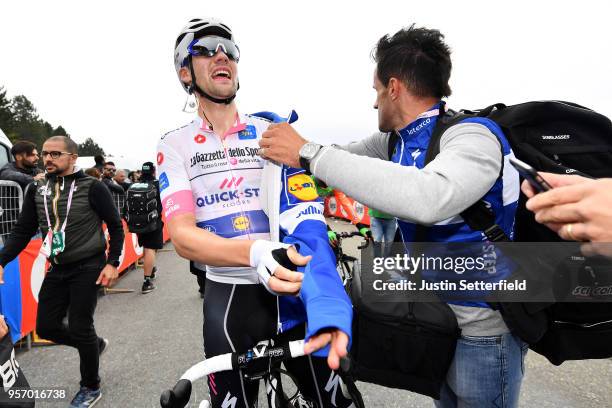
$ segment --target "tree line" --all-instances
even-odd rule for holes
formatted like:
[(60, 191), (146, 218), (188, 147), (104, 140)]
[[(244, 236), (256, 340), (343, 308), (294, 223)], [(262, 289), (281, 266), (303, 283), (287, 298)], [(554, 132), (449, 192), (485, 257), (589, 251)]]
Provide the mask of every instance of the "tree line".
[[(11, 98), (7, 97), (7, 91), (4, 86), (0, 86), (0, 128), (13, 143), (18, 140), (27, 140), (33, 142), (40, 150), (44, 141), (52, 136), (61, 135), (70, 137), (67, 131), (60, 125), (54, 127), (48, 122), (41, 118), (32, 102), (25, 95), (18, 95)], [(88, 138), (82, 143), (78, 144), (80, 156), (88, 156), (101, 155), (105, 156), (104, 150), (92, 138)]]

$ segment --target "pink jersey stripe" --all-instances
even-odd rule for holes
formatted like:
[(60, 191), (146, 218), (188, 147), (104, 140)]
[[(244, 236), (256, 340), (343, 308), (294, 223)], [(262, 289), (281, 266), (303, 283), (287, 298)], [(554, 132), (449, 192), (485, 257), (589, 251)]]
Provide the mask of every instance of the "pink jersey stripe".
[(164, 214), (167, 221), (172, 217), (180, 214), (187, 213), (195, 214), (195, 209), (193, 199), (192, 190), (181, 190), (171, 194), (162, 201), (162, 205), (164, 210)]

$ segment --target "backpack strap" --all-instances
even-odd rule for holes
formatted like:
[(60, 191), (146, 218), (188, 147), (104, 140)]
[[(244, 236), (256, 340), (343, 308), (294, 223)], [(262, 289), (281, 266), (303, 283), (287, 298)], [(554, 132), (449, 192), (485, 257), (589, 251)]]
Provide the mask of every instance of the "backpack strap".
[[(500, 226), (495, 223), (495, 215), (491, 209), (484, 200), (480, 199), (475, 203), (459, 214), (472, 230), (483, 232), (489, 241), (494, 242), (507, 242), (511, 241)], [(456, 112), (450, 111), (443, 113), (443, 106), (442, 104), (440, 114), (429, 143), (425, 159), (425, 166), (433, 160), (440, 152), (440, 144), (441, 138), (445, 131), (469, 117), (486, 117), (495, 109), (501, 109), (506, 106), (502, 104), (495, 104), (477, 112), (467, 111)], [(428, 227), (423, 225), (416, 225), (415, 242), (422, 242), (426, 241), (427, 231)], [(500, 147), (502, 150), (502, 165), (499, 178), (503, 173), (503, 148), (500, 140)]]
[(387, 150), (388, 152), (388, 159), (390, 162), (395, 151), (396, 146), (399, 140), (399, 136), (397, 132), (395, 131), (394, 131), (389, 133), (388, 146)]

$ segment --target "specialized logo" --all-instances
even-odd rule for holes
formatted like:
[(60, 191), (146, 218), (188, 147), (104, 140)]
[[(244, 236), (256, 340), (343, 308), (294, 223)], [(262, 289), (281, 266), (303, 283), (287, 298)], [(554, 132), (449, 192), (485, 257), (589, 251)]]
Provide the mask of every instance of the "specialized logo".
[(236, 407), (237, 399), (236, 397), (232, 397), (229, 391), (226, 395), (224, 400), (221, 406), (221, 408), (234, 408)]
[(417, 148), (415, 151), (410, 153), (414, 162), (415, 167), (416, 165), (417, 158), (423, 153), (420, 151), (421, 150)]
[(237, 179), (233, 177), (230, 179), (226, 178), (220, 185), (219, 188), (222, 189), (226, 188), (237, 187), (241, 184), (245, 177), (241, 177)]
[(162, 164), (164, 160), (164, 156), (162, 152), (158, 152), (157, 157), (157, 164), (160, 165)]
[[(331, 400), (332, 404), (336, 407), (336, 399), (338, 387), (341, 383), (341, 379), (339, 375), (338, 375), (333, 371), (331, 371), (330, 376), (325, 387), (325, 391), (328, 392), (332, 391)], [(345, 399), (349, 399), (351, 397), (344, 394), (343, 386), (340, 386), (340, 390)]]
[(287, 183), (287, 188), (290, 194), (302, 201), (312, 201), (318, 198), (318, 195), (315, 186), (314, 182), (311, 177), (305, 174), (301, 173), (292, 176), (288, 178)]
[(240, 192), (239, 190), (225, 191), (220, 193), (216, 193), (201, 197), (196, 198), (196, 205), (199, 207), (211, 206), (210, 205), (223, 203), (240, 200), (240, 199), (258, 197), (260, 188), (246, 188)]
[(234, 231), (239, 232), (248, 230), (250, 226), (250, 222), (249, 217), (245, 215), (240, 215), (242, 216), (233, 217), (232, 220)]
[(244, 130), (239, 132), (238, 136), (239, 140), (245, 140), (256, 139), (257, 135), (255, 126), (251, 125), (247, 125), (245, 129)]
[(166, 173), (164, 172), (160, 174), (159, 178), (159, 182), (160, 192), (163, 191), (170, 186), (170, 184)]
[(206, 142), (206, 136), (202, 135), (203, 134), (198, 134), (198, 135), (194, 137), (194, 141), (199, 144), (202, 144)]
[(312, 205), (310, 205), (305, 209), (300, 211), (296, 218), (299, 218), (303, 216), (310, 215), (322, 215), (323, 213), (320, 209)]

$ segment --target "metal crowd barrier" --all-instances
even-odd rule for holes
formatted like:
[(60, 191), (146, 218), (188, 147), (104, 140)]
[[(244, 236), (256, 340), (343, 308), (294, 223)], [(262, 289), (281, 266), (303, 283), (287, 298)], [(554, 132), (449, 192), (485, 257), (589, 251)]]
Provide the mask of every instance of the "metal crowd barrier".
[(0, 180), (0, 245), (3, 245), (11, 230), (17, 221), (23, 204), (23, 193), (19, 184), (13, 181)]
[(121, 217), (124, 218), (126, 209), (125, 203), (126, 199), (126, 197), (125, 193), (120, 194), (113, 192), (111, 192), (112, 197), (115, 204), (119, 212)]

